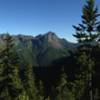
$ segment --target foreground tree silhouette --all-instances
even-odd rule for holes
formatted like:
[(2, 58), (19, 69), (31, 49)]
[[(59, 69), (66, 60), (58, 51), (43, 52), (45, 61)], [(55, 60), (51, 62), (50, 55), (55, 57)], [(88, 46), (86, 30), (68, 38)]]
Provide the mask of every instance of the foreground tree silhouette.
[(5, 34), (7, 35), (4, 35), (3, 40), (5, 44), (5, 45), (1, 51), (0, 52), (0, 100), (26, 100), (24, 99), (24, 95), (22, 96), (20, 95), (24, 93), (23, 91), (23, 87), (22, 87), (20, 78), (19, 77), (19, 70), (18, 59), (17, 55), (13, 50), (13, 42), (12, 38), (9, 34)]
[(98, 8), (99, 7), (95, 6), (95, 0), (87, 0), (87, 1), (83, 8), (82, 13), (83, 13), (82, 18), (82, 23), (77, 26), (74, 26), (73, 24), (74, 29), (75, 27), (76, 33), (75, 35), (74, 33), (74, 37), (76, 37), (79, 43), (80, 42), (87, 42), (96, 41), (99, 35), (99, 32), (98, 31), (100, 27), (100, 21), (98, 21), (98, 18), (100, 15), (98, 12)]
[(39, 80), (38, 88), (37, 95), (37, 100), (46, 100), (45, 96), (44, 89), (43, 81), (41, 80)]
[[(76, 61), (78, 66), (79, 66), (77, 71), (75, 83), (76, 87), (75, 85), (77, 92), (76, 91), (78, 100), (85, 99), (86, 100), (92, 100), (93, 96), (93, 92), (92, 81), (92, 76), (93, 72), (94, 62), (91, 58), (90, 60), (90, 56), (85, 52), (87, 51), (83, 52), (85, 51), (78, 51), (76, 60), (78, 61)], [(83, 98), (84, 96), (86, 98), (83, 99)]]
[[(76, 32), (77, 33), (72, 36), (76, 37), (79, 43), (83, 43), (78, 47), (78, 51), (77, 56), (76, 58), (79, 63), (80, 61), (80, 69), (82, 69), (82, 73), (80, 70), (81, 73), (79, 74), (83, 75), (83, 78), (84, 76), (86, 80), (88, 77), (87, 83), (88, 81), (88, 86), (89, 90), (88, 88), (89, 94), (89, 98), (87, 99), (93, 100), (92, 82), (93, 69), (94, 65), (94, 61), (92, 56), (90, 55), (92, 55), (93, 43), (97, 42), (99, 38), (100, 33), (99, 31), (100, 25), (100, 21), (98, 21), (98, 16), (99, 18), (100, 14), (98, 14), (98, 8), (99, 7), (95, 6), (95, 0), (87, 0), (85, 5), (83, 7), (82, 14), (83, 12), (82, 19), (82, 23), (80, 24), (77, 25), (79, 26), (74, 26), (73, 24), (74, 29), (75, 27)], [(83, 57), (82, 59), (80, 58)]]
[(37, 100), (37, 94), (36, 96), (37, 92), (37, 91), (35, 83), (35, 78), (33, 74), (33, 69), (32, 65), (26, 65), (24, 69), (24, 77), (23, 75), (24, 80), (23, 78), (24, 87), (29, 97), (29, 100)]
[[(67, 80), (67, 76), (65, 72), (64, 68), (62, 68), (61, 71), (60, 75), (58, 79), (57, 86), (56, 85), (54, 93), (55, 97), (53, 98), (50, 99), (52, 100), (75, 100), (74, 95), (72, 90), (68, 88), (69, 82)], [(52, 97), (52, 96), (51, 95), (51, 97)]]

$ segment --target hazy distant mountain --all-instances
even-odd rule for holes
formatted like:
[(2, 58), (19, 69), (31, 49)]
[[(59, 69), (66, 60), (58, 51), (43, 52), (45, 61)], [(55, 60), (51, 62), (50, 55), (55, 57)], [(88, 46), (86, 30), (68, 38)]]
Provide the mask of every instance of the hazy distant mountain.
[[(32, 64), (34, 66), (46, 66), (51, 65), (54, 60), (67, 56), (69, 56), (71, 51), (72, 53), (74, 49), (75, 51), (75, 46), (77, 46), (73, 43), (71, 43), (67, 41), (64, 39), (59, 38), (56, 34), (52, 32), (49, 32), (43, 35), (39, 35), (35, 37), (22, 35), (13, 36), (15, 45), (15, 49), (20, 57), (23, 64), (23, 62), (24, 62)], [(1, 35), (0, 38), (0, 43), (3, 43), (1, 42), (4, 35)]]

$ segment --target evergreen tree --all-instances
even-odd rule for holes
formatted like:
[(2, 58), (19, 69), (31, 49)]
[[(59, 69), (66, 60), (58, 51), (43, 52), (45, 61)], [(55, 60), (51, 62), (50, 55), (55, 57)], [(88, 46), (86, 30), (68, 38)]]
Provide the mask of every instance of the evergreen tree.
[(3, 48), (0, 52), (0, 99), (3, 100), (22, 100), (22, 98), (18, 99), (21, 95), (23, 91), (23, 90), (21, 82), (19, 75), (19, 63), (17, 55), (15, 51), (13, 51), (13, 40), (12, 38), (9, 34), (5, 34), (7, 35), (4, 35), (3, 42), (4, 40), (5, 46)]
[(38, 90), (37, 95), (37, 100), (45, 100), (46, 98), (45, 99), (44, 87), (42, 80), (39, 80)]
[(74, 33), (74, 37), (76, 37), (79, 43), (80, 42), (87, 42), (96, 41), (99, 35), (98, 31), (100, 26), (100, 21), (98, 21), (98, 16), (99, 18), (100, 14), (98, 14), (98, 8), (99, 7), (95, 6), (95, 0), (87, 0), (86, 4), (84, 5), (83, 9), (82, 13), (83, 11), (82, 20), (82, 24), (77, 25), (79, 26), (74, 26), (73, 24), (74, 29), (75, 27), (76, 33), (75, 35)]
[(33, 67), (29, 64), (30, 65), (26, 65), (24, 69), (24, 75), (23, 79), (24, 77), (23, 81), (26, 92), (29, 97), (29, 100), (36, 100), (37, 96), (36, 98), (37, 90), (35, 84), (35, 78), (33, 74)]
[(81, 100), (81, 97), (82, 99), (84, 94), (85, 96), (86, 97), (82, 100), (84, 100), (84, 99), (89, 100), (90, 97), (91, 99), (90, 100), (93, 98), (92, 87), (93, 86), (92, 83), (92, 77), (94, 64), (93, 60), (91, 60), (89, 56), (88, 57), (85, 50), (85, 52), (81, 51), (80, 52), (79, 51), (76, 59), (78, 60), (76, 61), (78, 66), (79, 66), (77, 71), (75, 83), (75, 88), (77, 95), (76, 93), (76, 98), (79, 100)]
[[(76, 58), (80, 65), (80, 69), (79, 71), (81, 72), (79, 76), (76, 77), (82, 76), (81, 77), (79, 80), (84, 82), (88, 82), (87, 87), (88, 85), (88, 89), (89, 93), (88, 91), (89, 95), (88, 93), (89, 98), (87, 99), (93, 100), (92, 82), (93, 72), (94, 69), (93, 68), (95, 64), (93, 63), (95, 63), (93, 58), (92, 56), (92, 52), (93, 48), (94, 48), (92, 44), (95, 40), (95, 43), (98, 39), (100, 34), (99, 33), (100, 21), (98, 21), (98, 16), (99, 18), (100, 14), (98, 14), (98, 8), (99, 7), (95, 6), (95, 0), (87, 0), (85, 6), (84, 4), (83, 9), (82, 13), (83, 11), (82, 20), (82, 24), (80, 24), (77, 26), (72, 26), (75, 28), (76, 32), (76, 34), (74, 34), (74, 37), (76, 37), (79, 43), (82, 43), (81, 46), (78, 47), (78, 54)], [(83, 80), (84, 79), (86, 80)]]
[(55, 98), (54, 100), (75, 100), (74, 95), (71, 89), (68, 88), (69, 82), (68, 84), (67, 77), (67, 76), (63, 68), (61, 71), (61, 74), (57, 83), (57, 85), (55, 89), (56, 89), (56, 93)]

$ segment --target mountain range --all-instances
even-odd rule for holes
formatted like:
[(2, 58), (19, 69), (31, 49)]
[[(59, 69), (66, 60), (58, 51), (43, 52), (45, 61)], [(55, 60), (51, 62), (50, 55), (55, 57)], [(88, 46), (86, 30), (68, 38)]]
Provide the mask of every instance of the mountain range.
[[(57, 36), (54, 32), (47, 32), (46, 34), (35, 36), (37, 37), (23, 35), (19, 35), (13, 36), (14, 44), (14, 48), (17, 52), (21, 60), (22, 64), (31, 64), (35, 67), (37, 67), (44, 66), (42, 67), (50, 66), (53, 62), (55, 60), (65, 57), (70, 56), (70, 53), (75, 51), (77, 44), (73, 43), (70, 42), (65, 39), (62, 39)], [(5, 35), (3, 34), (1, 35), (0, 36), (0, 44), (3, 44), (3, 40), (1, 39), (3, 39)]]

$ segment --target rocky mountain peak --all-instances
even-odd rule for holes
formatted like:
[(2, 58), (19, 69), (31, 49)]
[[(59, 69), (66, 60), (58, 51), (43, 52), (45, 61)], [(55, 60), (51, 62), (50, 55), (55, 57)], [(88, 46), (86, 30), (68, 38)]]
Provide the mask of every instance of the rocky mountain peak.
[(58, 39), (58, 37), (55, 33), (50, 31), (51, 32), (46, 32), (48, 33), (44, 34), (44, 38), (45, 37), (49, 40), (50, 39), (54, 39), (52, 40), (57, 39)]
[(53, 32), (48, 32), (44, 35), (45, 39), (47, 39), (48, 42), (55, 48), (62, 48), (62, 45), (60, 40), (58, 36)]

